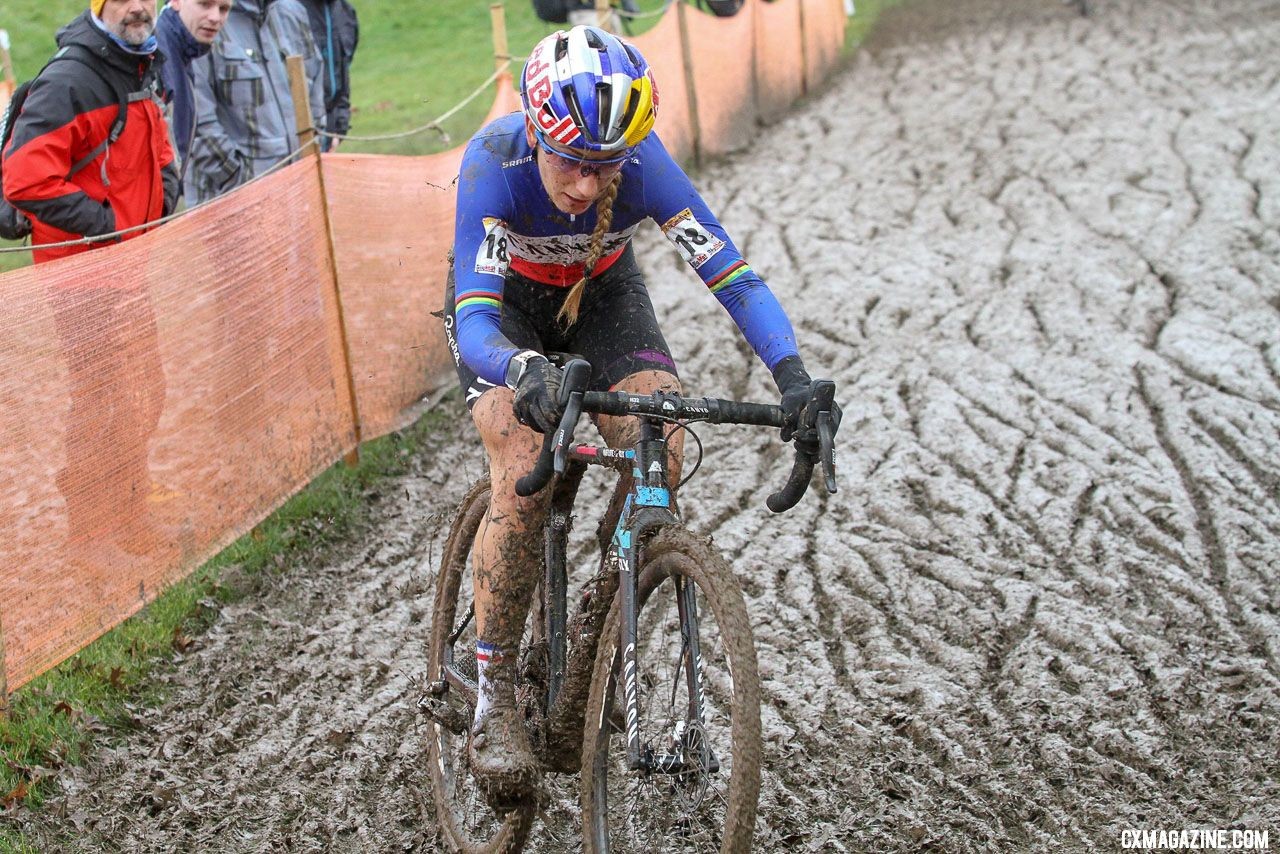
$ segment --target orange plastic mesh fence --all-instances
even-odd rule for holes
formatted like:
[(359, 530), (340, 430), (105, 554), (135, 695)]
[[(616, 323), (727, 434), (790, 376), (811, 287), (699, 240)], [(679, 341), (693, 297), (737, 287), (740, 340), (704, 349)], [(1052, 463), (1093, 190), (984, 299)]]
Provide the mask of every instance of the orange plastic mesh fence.
[(658, 114), (655, 130), (672, 155), (683, 162), (694, 154), (694, 131), (687, 86), (686, 67), (679, 17), (674, 9), (670, 8), (654, 28), (632, 40), (654, 70), (658, 85)]
[[(331, 154), (324, 157), (324, 176), (333, 230), (339, 282), (363, 438), (369, 439), (403, 426), (410, 406), (428, 392), (454, 380), (452, 361), (445, 346), (442, 321), (431, 313), (441, 311), (447, 270), (446, 257), (452, 241), (457, 177), (463, 146), (437, 155), (418, 157)], [(518, 109), (520, 103), (508, 77), (502, 77), (487, 120)]]
[(8, 316), (0, 334), (0, 466), (0, 589), (8, 685), (13, 688), (68, 656), (150, 600), (163, 588), (244, 532), (353, 445), (354, 437), (315, 159), (309, 158), (147, 235), (48, 264), (18, 270), (3, 277)]
[(835, 66), (838, 61), (844, 39), (846, 20), (842, 3), (837, 0), (801, 0), (802, 13), (805, 67), (805, 85), (808, 92), (814, 92)]
[(756, 13), (755, 28), (756, 68), (756, 103), (761, 117), (767, 121), (777, 120), (804, 91), (803, 46), (797, 0), (788, 2), (757, 2), (753, 4)]
[[(357, 443), (399, 428), (421, 396), (454, 380), (439, 318), (452, 225), (460, 148), (427, 158), (325, 154), (322, 181), (317, 159), (311, 156), (146, 235), (2, 276), (8, 319), (0, 328), (0, 635), (3, 671), (10, 691), (77, 651), (250, 528)], [(728, 151), (743, 145), (757, 111), (770, 116), (829, 70), (837, 58), (845, 24), (840, 0), (749, 0), (737, 18), (720, 20), (677, 7), (636, 41), (660, 75), (659, 134), (678, 157)], [(509, 79), (502, 79), (490, 117), (518, 108)], [(692, 74), (686, 73), (681, 13), (694, 49)]]
[(722, 154), (746, 148), (755, 134), (756, 114), (754, 96), (753, 53), (755, 8), (760, 0), (752, 0), (733, 18), (718, 18), (690, 7), (684, 10), (690, 43), (699, 47), (690, 56), (695, 84), (697, 116), (701, 153), (709, 155)]

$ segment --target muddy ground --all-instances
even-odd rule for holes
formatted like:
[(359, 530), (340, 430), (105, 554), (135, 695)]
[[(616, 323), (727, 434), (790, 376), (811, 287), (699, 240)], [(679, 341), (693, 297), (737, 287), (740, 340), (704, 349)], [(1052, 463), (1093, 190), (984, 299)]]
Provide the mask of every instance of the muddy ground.
[[(1280, 1), (1097, 0), (1090, 20), (1053, 0), (923, 0), (890, 15), (871, 44), (829, 89), (759, 137), (753, 150), (703, 171), (698, 180), (752, 262), (773, 283), (799, 329), (809, 366), (840, 381), (845, 407), (839, 491), (775, 518), (762, 505), (788, 463), (766, 431), (707, 429), (708, 463), (683, 495), (687, 516), (733, 560), (749, 597), (765, 688), (766, 765), (757, 840), (761, 851), (1119, 850), (1122, 829), (1243, 828), (1280, 832)], [(394, 851), (438, 848), (413, 705), (425, 647), (430, 582), (443, 519), (483, 462), (463, 423), (428, 447), (410, 475), (376, 495), (376, 525), (331, 561), (293, 569), (253, 600), (230, 607), (167, 676), (172, 702), (139, 715), (139, 730), (63, 776), (63, 795), (48, 812), (22, 819), (42, 847), (100, 851)], [(650, 233), (643, 238), (653, 290), (688, 385), (699, 392), (772, 399), (769, 378), (669, 249)], [(545, 852), (575, 849), (569, 801), (555, 802), (531, 848)]]

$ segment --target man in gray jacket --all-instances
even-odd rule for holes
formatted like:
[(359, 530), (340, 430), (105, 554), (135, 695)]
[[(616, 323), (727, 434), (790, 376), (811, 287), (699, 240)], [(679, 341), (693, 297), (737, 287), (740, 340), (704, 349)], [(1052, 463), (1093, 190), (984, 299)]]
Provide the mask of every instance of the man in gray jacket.
[(209, 200), (259, 175), (298, 149), (298, 134), (285, 57), (294, 54), (304, 57), (312, 119), (316, 128), (325, 128), (323, 60), (311, 35), (307, 13), (297, 0), (237, 0), (209, 54), (193, 63), (196, 104), (196, 126), (185, 184), (188, 206)]

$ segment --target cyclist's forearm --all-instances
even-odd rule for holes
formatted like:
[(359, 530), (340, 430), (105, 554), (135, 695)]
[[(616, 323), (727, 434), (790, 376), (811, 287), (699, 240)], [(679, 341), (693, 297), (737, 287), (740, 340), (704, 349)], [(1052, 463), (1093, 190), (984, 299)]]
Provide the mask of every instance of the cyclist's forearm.
[(512, 357), (520, 351), (500, 330), (498, 310), (464, 304), (464, 300), (459, 298), (457, 312), (457, 339), (460, 357), (481, 378), (498, 386), (504, 385), (508, 365)]
[(784, 358), (799, 355), (794, 330), (782, 307), (766, 284), (753, 274), (717, 291), (715, 295), (728, 312), (754, 351), (769, 370), (773, 371)]

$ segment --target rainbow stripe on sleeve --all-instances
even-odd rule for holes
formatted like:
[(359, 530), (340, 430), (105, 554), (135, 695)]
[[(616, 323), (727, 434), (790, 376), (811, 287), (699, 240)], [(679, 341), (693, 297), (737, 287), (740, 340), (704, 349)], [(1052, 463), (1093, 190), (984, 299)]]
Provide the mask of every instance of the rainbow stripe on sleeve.
[(500, 309), (502, 302), (501, 295), (490, 291), (470, 291), (458, 295), (455, 300), (455, 313), (465, 308), (485, 306)]
[(752, 269), (744, 260), (738, 260), (706, 282), (708, 289), (714, 294)]

